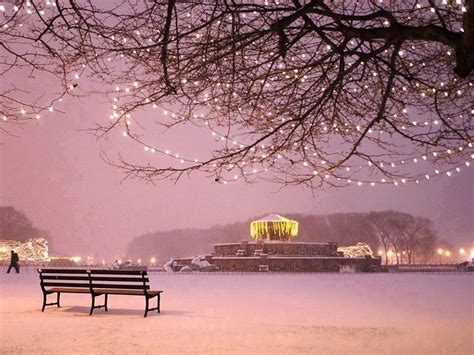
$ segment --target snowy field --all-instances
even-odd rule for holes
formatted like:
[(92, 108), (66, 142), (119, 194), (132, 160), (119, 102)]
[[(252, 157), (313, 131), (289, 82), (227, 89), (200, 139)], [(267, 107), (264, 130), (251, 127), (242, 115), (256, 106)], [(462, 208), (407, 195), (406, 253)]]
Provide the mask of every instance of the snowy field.
[(48, 307), (43, 314), (40, 309), (42, 298), (38, 277), (34, 271), (20, 274), (0, 274), (0, 350), (2, 354), (40, 354), (44, 353), (77, 354), (167, 353), (250, 354), (474, 354), (473, 292), (474, 273), (420, 274), (216, 274), (187, 275), (151, 274), (152, 289), (163, 289), (161, 314), (153, 313), (143, 319), (144, 300), (139, 297), (109, 296), (109, 313), (99, 308), (93, 316), (88, 316), (90, 296), (65, 294), (61, 298), (61, 308)]

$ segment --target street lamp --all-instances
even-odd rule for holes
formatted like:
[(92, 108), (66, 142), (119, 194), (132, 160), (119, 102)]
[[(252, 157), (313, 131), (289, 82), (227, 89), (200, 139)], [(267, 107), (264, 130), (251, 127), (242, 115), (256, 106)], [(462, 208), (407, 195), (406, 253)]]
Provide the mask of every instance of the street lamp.
[(389, 250), (387, 253), (387, 257), (390, 258), (390, 264), (393, 264), (393, 260), (392, 258), (393, 254), (394, 254), (392, 250)]
[(441, 263), (442, 263), (442, 262), (441, 258), (444, 253), (444, 250), (442, 248), (438, 248), (437, 251), (438, 256), (439, 254), (439, 261), (437, 262)]
[(459, 254), (464, 255), (465, 255), (465, 249), (464, 248), (460, 248), (459, 250)]

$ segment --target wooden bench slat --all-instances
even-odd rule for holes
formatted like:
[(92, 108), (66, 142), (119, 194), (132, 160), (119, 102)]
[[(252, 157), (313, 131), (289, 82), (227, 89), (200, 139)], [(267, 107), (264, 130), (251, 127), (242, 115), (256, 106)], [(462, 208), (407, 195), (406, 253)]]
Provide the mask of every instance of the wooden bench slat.
[[(107, 294), (124, 295), (138, 295), (142, 296), (145, 294), (143, 290), (139, 290), (119, 289), (101, 289), (100, 288), (99, 293)], [(147, 294), (151, 295), (155, 295), (164, 292), (162, 291), (158, 291), (155, 290), (151, 291), (147, 291)]]
[[(108, 277), (92, 276), (92, 281), (108, 281), (115, 282), (113, 281), (120, 282), (142, 282), (144, 281), (149, 282), (149, 278), (135, 277), (137, 278), (131, 277)], [(40, 277), (44, 280), (70, 280), (85, 281), (89, 281), (89, 276), (76, 276), (56, 275), (43, 275)]]
[[(132, 289), (130, 290), (142, 289), (143, 291), (144, 287), (143, 284), (141, 285), (108, 284), (100, 284), (94, 283), (91, 285), (88, 283), (72, 283), (62, 282), (64, 283), (58, 282), (43, 282), (43, 286), (48, 287), (62, 287), (64, 288), (69, 287), (78, 288), (76, 287), (83, 288), (88, 288), (92, 287), (93, 289), (98, 288), (103, 288), (126, 289)], [(146, 285), (146, 289), (148, 290), (150, 286)]]
[(87, 283), (79, 283), (57, 282), (42, 282), (42, 285), (45, 287), (64, 287), (62, 288), (68, 287), (89, 288), (91, 284)]
[(65, 274), (87, 274), (87, 272), (86, 270), (74, 269), (38, 269), (38, 271), (44, 274), (50, 273)]
[[(143, 296), (144, 292), (141, 290), (116, 289), (100, 289), (98, 293), (106, 294), (112, 294), (121, 295), (119, 294), (128, 295), (139, 295)], [(90, 293), (90, 288), (66, 288), (56, 287), (49, 289), (50, 292), (73, 293)], [(163, 292), (164, 291), (151, 290), (146, 292), (150, 295), (155, 295)]]
[(56, 287), (48, 290), (50, 292), (72, 293), (90, 293), (90, 289), (88, 288), (66, 288)]
[(131, 275), (142, 275), (144, 272), (144, 274), (148, 273), (144, 270), (90, 270), (90, 273), (93, 274), (108, 274)]
[(70, 280), (85, 281), (89, 281), (89, 276), (76, 276), (56, 275), (43, 275), (42, 274), (41, 279), (46, 280)]
[(149, 280), (147, 277), (143, 278), (142, 277), (138, 278), (128, 277), (100, 277), (92, 275), (91, 278), (93, 282), (96, 281), (106, 281), (129, 282), (142, 282), (144, 281), (149, 282)]
[[(98, 288), (125, 289), (139, 289), (143, 290), (144, 288), (143, 284), (141, 285), (127, 285), (121, 284), (123, 285), (117, 284), (94, 284), (93, 282), (92, 287), (93, 289)], [(147, 291), (149, 288), (149, 287), (147, 284), (146, 287)]]

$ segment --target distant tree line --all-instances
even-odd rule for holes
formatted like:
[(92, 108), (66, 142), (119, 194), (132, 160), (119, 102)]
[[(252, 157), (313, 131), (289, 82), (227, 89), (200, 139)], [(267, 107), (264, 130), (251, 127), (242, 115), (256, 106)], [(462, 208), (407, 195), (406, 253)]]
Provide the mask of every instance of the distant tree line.
[(23, 242), (28, 241), (26, 240), (42, 237), (50, 241), (50, 237), (48, 232), (34, 226), (32, 222), (25, 213), (12, 206), (0, 206), (0, 239), (7, 240), (13, 240)]
[(368, 216), (368, 220), (379, 242), (379, 247), (382, 247), (385, 255), (385, 260), (387, 263), (388, 257), (387, 253), (392, 252), (397, 264), (401, 263), (403, 258), (409, 264), (415, 263), (419, 258), (425, 262), (433, 253), (437, 239), (436, 231), (431, 220), (423, 217), (416, 217), (409, 214), (392, 211), (384, 212), (371, 212)]
[[(289, 214), (285, 216), (299, 221), (299, 234), (293, 241), (323, 242), (334, 241), (341, 246), (354, 245), (358, 242), (365, 242), (369, 244), (376, 255), (380, 249), (386, 262), (388, 254), (393, 254), (394, 263), (403, 263), (426, 262), (434, 253), (437, 235), (432, 221), (427, 218), (414, 216), (409, 214), (395, 211), (383, 211), (364, 213), (340, 213), (325, 215), (313, 215)], [(208, 229), (182, 229), (178, 230), (153, 232), (137, 237), (129, 243), (127, 250), (127, 256), (144, 260), (154, 257), (162, 263), (175, 256), (193, 256), (199, 254), (212, 253), (213, 244), (221, 243), (237, 242), (250, 239), (250, 220), (232, 224), (215, 226)]]

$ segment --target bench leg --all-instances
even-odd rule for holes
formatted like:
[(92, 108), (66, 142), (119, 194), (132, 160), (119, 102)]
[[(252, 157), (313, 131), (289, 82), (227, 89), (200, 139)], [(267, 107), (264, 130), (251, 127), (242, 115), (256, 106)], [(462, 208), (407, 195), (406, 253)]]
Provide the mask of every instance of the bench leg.
[(149, 306), (149, 299), (146, 295), (145, 297), (146, 303), (144, 316), (146, 319), (147, 315)]
[(57, 307), (60, 307), (60, 292), (57, 292), (57, 301), (53, 303), (47, 303), (47, 295), (53, 292), (43, 292), (43, 299), (42, 312), (44, 312), (46, 306), (50, 306), (57, 305)]
[(147, 317), (147, 313), (150, 311), (158, 310), (157, 311), (159, 314), (160, 312), (160, 294), (158, 294), (156, 295), (157, 299), (157, 307), (155, 308), (149, 308), (149, 300), (155, 297), (155, 296), (150, 297), (146, 296), (145, 297), (146, 301), (145, 312), (144, 317)]
[(92, 315), (93, 311), (95, 307), (95, 295), (93, 294), (91, 294), (92, 299), (92, 303), (89, 315)]
[(47, 293), (43, 292), (43, 300), (42, 311), (43, 313), (46, 306), (47, 297)]
[(108, 311), (107, 303), (108, 301), (108, 294), (104, 294), (105, 299), (105, 303), (102, 305), (95, 306), (95, 298), (103, 294), (99, 294), (91, 293), (92, 301), (92, 303), (89, 315), (92, 315), (94, 309), (97, 308), (105, 308), (105, 311)]

